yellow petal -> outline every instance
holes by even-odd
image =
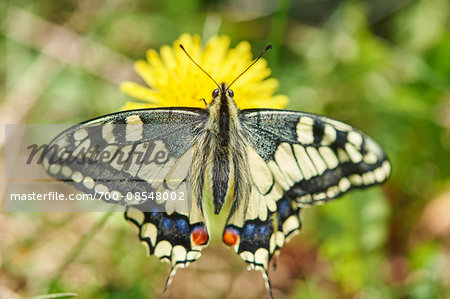
[[[127,94],[146,103],[132,103],[126,107],[137,107],[172,106],[200,107],[205,108],[203,98],[208,102],[212,100],[211,93],[216,87],[214,82],[195,65],[179,47],[181,43],[191,57],[217,82],[231,84],[253,61],[250,44],[245,41],[240,42],[235,48],[230,48],[231,41],[229,37],[224,35],[211,37],[206,43],[203,49],[199,35],[182,34],[171,46],[163,46],[159,53],[151,48],[146,54],[146,61],[142,60],[136,62],[135,67],[136,71],[143,79],[149,88],[130,82],[124,82],[121,86],[121,90]],[[240,109],[251,108],[284,108],[288,100],[286,96],[274,96],[273,94],[278,87],[278,81],[273,78],[268,78],[271,72],[265,59],[261,59],[235,82],[232,87],[236,96],[235,101]]]
[[[153,105],[145,103],[146,104],[142,103],[130,102],[126,102],[121,108],[121,110],[133,110],[149,108],[160,107],[156,105]]]
[[[152,103],[157,104],[163,102],[164,102],[164,98],[159,94],[156,92],[149,89],[138,84],[133,82],[125,81],[120,86],[121,91],[134,98],[145,101],[149,103]]]

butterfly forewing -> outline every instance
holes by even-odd
[[[241,120],[252,137],[248,141],[268,165],[277,182],[282,186],[288,197],[295,198],[299,206],[322,203],[335,198],[355,188],[362,188],[382,183],[390,176],[390,165],[384,153],[378,145],[368,136],[348,125],[325,117],[307,113],[276,110],[244,110],[241,114]]]

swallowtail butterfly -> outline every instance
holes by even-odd
[[[269,262],[292,236],[299,232],[301,226],[300,212],[303,207],[324,203],[356,188],[363,188],[384,182],[390,174],[390,165],[381,148],[371,138],[347,124],[321,116],[303,112],[268,109],[255,109],[239,110],[233,99],[233,91],[223,82],[212,93],[212,101],[204,108],[158,108],[119,112],[94,119],[73,127],[57,136],[50,145],[56,145],[68,152],[91,151],[94,145],[101,151],[108,149],[111,155],[97,163],[65,163],[61,160],[52,161],[48,156],[44,161],[44,167],[53,177],[67,181],[83,192],[94,194],[98,191],[122,194],[139,191],[151,194],[162,189],[177,192],[191,190],[187,210],[168,205],[172,202],[167,200],[163,211],[149,211],[142,205],[126,206],[125,218],[137,227],[139,237],[150,253],[171,264],[171,270],[165,287],[170,285],[177,270],[200,258],[200,251],[209,244],[208,218],[205,212],[205,193],[209,193],[215,214],[219,214],[224,206],[229,203],[229,214],[223,232],[223,243],[232,247],[249,266],[262,272],[268,291],[272,293],[267,272]],[[150,141],[169,154],[163,163],[125,165],[118,163],[118,149],[129,153],[145,147]]]

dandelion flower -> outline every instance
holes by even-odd
[[[209,78],[196,66],[189,59],[179,46],[181,43],[196,62],[219,83],[231,83],[253,60],[250,46],[248,42],[242,41],[234,48],[230,48],[230,38],[226,36],[215,36],[208,40],[203,48],[199,35],[184,34],[174,42],[173,47],[163,46],[159,53],[153,49],[147,50],[146,61],[142,60],[136,62],[135,67],[136,72],[140,75],[148,86],[143,86],[133,82],[123,82],[120,87],[123,92],[134,98],[134,101],[128,101],[122,109],[135,109],[157,107],[196,107],[205,108],[204,99],[208,102],[212,101],[211,93],[216,87],[213,81]],[[283,95],[273,95],[279,84],[275,78],[268,78],[271,72],[265,60],[261,59],[232,85],[235,96],[234,100],[240,109],[253,108],[284,108],[289,100]]]

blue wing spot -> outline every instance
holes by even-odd
[[[283,214],[285,214],[289,209],[289,205],[288,200],[283,200],[285,201],[281,201],[278,208],[278,213]]]
[[[245,238],[249,239],[253,238],[253,237],[255,233],[255,224],[251,223],[248,223],[244,228],[244,234]]]
[[[257,234],[261,236],[265,236],[267,233],[269,229],[269,225],[267,224],[265,225],[259,226],[257,229]]]
[[[184,219],[176,219],[175,222],[176,229],[182,232],[183,233],[189,233],[189,226],[186,220]]]
[[[153,217],[157,217],[159,214],[159,212],[151,212],[151,216]]]
[[[164,229],[168,230],[172,228],[173,223],[172,219],[168,218],[163,218],[162,223],[162,225]]]

